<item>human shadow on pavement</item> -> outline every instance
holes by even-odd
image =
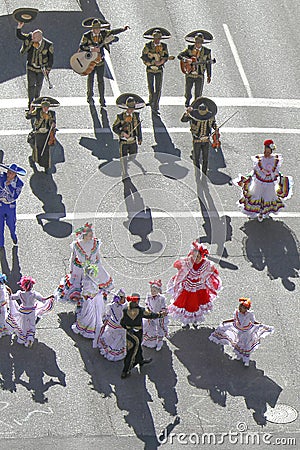
[[[299,256],[300,244],[294,232],[282,221],[269,218],[260,223],[256,220],[249,220],[240,228],[246,235],[243,240],[243,253],[247,261],[251,262],[253,268],[259,271],[263,271],[266,267],[268,277],[272,280],[281,279],[282,284],[287,290],[291,291],[295,290],[295,283],[289,279],[299,278],[300,261]]]
[[[11,355],[13,360],[14,374],[14,382],[16,386],[21,385],[23,386],[32,393],[32,399],[37,403],[43,404],[48,402],[48,398],[44,395],[51,387],[57,385],[66,386],[65,378],[65,374],[58,366],[56,359],[56,355],[55,351],[43,343],[39,342],[36,338],[32,347],[33,348],[26,348],[15,341],[11,347]],[[45,375],[52,378],[45,383],[43,379]],[[23,374],[28,378],[28,382],[21,378]],[[59,381],[54,381],[52,377],[57,378]]]
[[[21,287],[18,284],[22,275],[21,273],[21,269],[18,256],[18,246],[12,246],[12,253],[11,266],[10,268],[7,260],[5,247],[0,250],[0,260],[2,273],[6,274],[7,278],[7,283],[14,293]]]
[[[208,338],[214,329],[204,327],[197,330],[185,331],[181,330],[174,334],[169,340],[177,347],[175,354],[180,361],[186,368],[189,372],[188,381],[194,387],[204,390],[208,392],[212,401],[218,405],[226,408],[227,396],[238,397],[243,397],[247,408],[253,411],[253,417],[256,423],[260,425],[266,425],[265,413],[268,405],[274,408],[281,392],[282,388],[265,374],[263,370],[257,369],[255,361],[250,361],[250,367],[245,367],[241,361],[231,359],[231,357],[225,353],[222,346],[212,343]]]
[[[127,211],[128,220],[123,222],[124,225],[132,235],[139,236],[141,241],[133,244],[134,249],[147,254],[151,254],[159,252],[162,248],[162,243],[155,241],[150,241],[148,235],[153,232],[153,222],[151,209],[145,205],[142,197],[130,177],[127,177],[122,180],[124,189],[124,199]]]
[[[83,137],[80,138],[79,144],[90,151],[91,151],[92,155],[97,157],[101,161],[99,168],[103,174],[113,177],[120,177],[121,173],[121,168],[119,158],[119,147],[118,140],[114,139],[112,130],[111,130],[107,112],[105,108],[101,108],[101,122],[96,108],[94,104],[89,106],[93,123],[95,138]]]
[[[161,164],[159,167],[160,172],[166,177],[173,179],[182,179],[186,177],[189,171],[186,167],[181,166],[177,163],[181,161],[181,153],[180,149],[176,148],[172,141],[170,136],[165,125],[160,117],[153,112],[152,113],[152,119],[154,136],[156,145],[152,146],[155,153],[155,157]]]
[[[232,185],[232,178],[228,175],[224,173],[219,171],[220,168],[226,168],[226,164],[223,152],[221,147],[216,149],[210,146],[209,153],[209,162],[208,167],[209,169],[207,175],[211,183],[215,185],[222,185],[227,184]]]
[[[65,10],[51,11],[40,11],[32,23],[26,24],[22,31],[28,33],[35,29],[39,29],[43,30],[45,37],[54,43],[55,50],[54,69],[59,68],[70,69],[70,56],[76,52],[82,35],[85,30],[81,25],[82,21],[88,17],[94,16],[101,19],[105,19],[99,8],[97,0],[79,0],[77,3],[80,9],[76,11]],[[0,38],[1,42],[9,42],[9,58],[7,46],[0,46],[0,59],[5,62],[0,73],[0,82],[4,82],[15,78],[25,74],[26,61],[26,57],[20,54],[21,41],[16,38],[16,31],[17,23],[11,14],[0,16]],[[114,28],[125,25],[125,24],[112,23],[112,28]]]
[[[62,201],[62,196],[57,193],[57,187],[51,174],[47,174],[38,170],[34,170],[34,172],[30,179],[30,186],[34,195],[43,203],[43,207],[44,213],[37,214],[36,216],[38,224],[41,225],[44,231],[51,236],[58,238],[63,238],[69,236],[72,232],[72,226],[70,223],[59,220],[66,216],[65,206]]]
[[[0,389],[5,390],[12,392],[16,392],[16,386],[13,377],[14,370],[13,369],[13,361],[10,354],[11,350],[11,335],[5,336],[1,338],[0,343],[0,351],[1,355],[0,362]]]
[[[121,379],[121,374],[123,367],[123,361],[113,362],[107,360],[101,356],[99,350],[92,348],[92,344],[90,340],[72,332],[71,326],[75,319],[74,314],[64,312],[59,314],[60,326],[73,341],[80,353],[86,372],[90,374],[91,379],[90,384],[91,388],[105,398],[115,398],[118,409],[124,414],[124,420],[130,430],[133,430],[138,439],[144,443],[144,448],[148,450],[155,450],[159,445],[157,435],[161,430],[163,424],[159,424],[160,428],[156,431],[155,425],[149,405],[153,400],[146,386],[146,376],[149,373],[150,365],[142,368],[140,374],[137,368],[133,369],[129,378]],[[155,385],[158,393],[164,399],[163,406],[168,413],[171,409],[170,402],[175,401],[174,388],[171,383],[170,388],[166,384],[166,374],[172,373],[171,359],[167,356],[166,361],[160,354],[156,354],[152,364],[156,367],[155,375],[152,373],[152,381],[155,376]],[[145,357],[149,357],[147,350],[143,352]],[[118,429],[125,429],[123,425]],[[171,415],[175,410],[173,408]],[[172,381],[174,377],[172,374]],[[172,426],[168,424],[169,428]]]
[[[210,259],[219,263],[221,268],[233,270],[237,270],[238,266],[229,262],[227,259],[229,256],[225,244],[227,242],[232,240],[232,232],[231,219],[228,215],[220,216],[210,192],[209,182],[205,176],[201,175],[199,170],[195,167],[195,171],[198,199],[204,223],[202,225],[206,235],[198,237],[199,242],[213,244],[217,244],[217,259],[210,255]]]

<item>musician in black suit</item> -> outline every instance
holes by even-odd
[[[142,145],[142,132],[140,116],[136,110],[143,108],[145,104],[142,98],[135,94],[121,94],[116,101],[117,105],[125,111],[120,114],[118,114],[112,128],[115,133],[119,136],[119,142],[120,156],[123,176],[127,176],[127,168],[128,164],[127,160],[134,159],[138,150],[138,145]]]
[[[190,122],[190,129],[193,140],[193,150],[191,154],[191,157],[195,166],[200,170],[200,158],[202,155],[202,171],[205,175],[208,169],[209,149],[210,136],[217,127],[215,116],[217,112],[217,106],[212,100],[204,97],[196,99],[186,111],[181,118],[181,122]]]
[[[192,97],[192,89],[195,85],[195,92],[194,99],[202,96],[203,89],[204,83],[205,72],[207,72],[207,83],[211,83],[211,77],[212,73],[211,68],[211,50],[208,48],[203,46],[204,38],[204,34],[200,32],[195,34],[194,39],[194,45],[188,45],[187,48],[178,55],[178,59],[190,63],[195,62],[195,65],[192,65],[191,72],[185,74],[185,99],[186,97],[185,105],[187,108],[190,104],[190,101]]]
[[[159,114],[159,104],[162,88],[164,64],[168,61],[169,55],[167,45],[160,40],[163,39],[170,38],[170,34],[167,30],[155,28],[149,30],[144,33],[144,37],[147,38],[152,37],[151,41],[145,44],[143,49],[141,58],[146,66],[146,70],[149,96],[149,103],[152,110],[157,114]]]
[[[27,34],[21,32],[24,22],[18,22],[16,33],[17,38],[23,41],[23,44],[20,50],[21,54],[27,53],[27,65],[26,69],[27,73],[28,91],[28,107],[29,109],[32,101],[40,96],[45,72],[47,77],[53,65],[54,48],[52,42],[43,37],[43,32],[39,29]]]
[[[32,149],[32,155],[29,159],[30,164],[35,170],[35,163],[37,163],[44,168],[46,174],[51,173],[51,167],[52,163],[51,160],[50,145],[54,145],[54,139],[56,127],[56,115],[55,111],[49,109],[51,104],[46,96],[41,102],[40,106],[36,107],[32,104],[29,110],[25,115],[26,119],[33,119],[33,129],[29,134],[27,139]],[[52,131],[53,135],[50,135]]]
[[[97,74],[98,87],[101,107],[106,107],[104,93],[105,89],[104,82],[104,72],[105,66],[104,57],[105,59],[104,50],[105,47],[109,52],[109,44],[105,44],[105,39],[110,35],[115,35],[127,30],[128,26],[121,28],[110,30],[107,22],[103,23],[98,19],[94,19],[89,26],[89,19],[83,22],[83,26],[91,27],[91,30],[84,33],[81,39],[79,47],[81,51],[95,52],[99,53],[100,60],[89,74],[87,80],[87,102],[93,105],[94,83],[95,74]]]

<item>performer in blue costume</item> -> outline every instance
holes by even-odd
[[[0,164],[0,166],[8,171],[0,174],[0,248],[4,248],[4,227],[6,222],[9,229],[14,245],[17,245],[16,224],[16,201],[20,194],[23,186],[23,183],[17,175],[23,176],[26,174],[26,170],[20,167],[15,164],[11,164],[8,166],[4,164]]]

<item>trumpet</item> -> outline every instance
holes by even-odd
[[[44,77],[48,85],[48,88],[51,89],[55,86],[51,83],[51,82],[49,78],[49,76],[45,67],[44,65],[42,68],[42,71],[44,75]]]

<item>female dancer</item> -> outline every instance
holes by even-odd
[[[174,262],[174,267],[178,269],[178,273],[169,281],[168,290],[173,296],[173,302],[168,308],[170,316],[182,322],[184,329],[189,328],[191,323],[197,329],[198,323],[203,322],[207,313],[211,312],[213,305],[213,301],[217,296],[221,288],[221,280],[217,268],[206,258],[208,251],[204,245],[196,241],[192,243],[191,250],[186,258],[182,258]]]

